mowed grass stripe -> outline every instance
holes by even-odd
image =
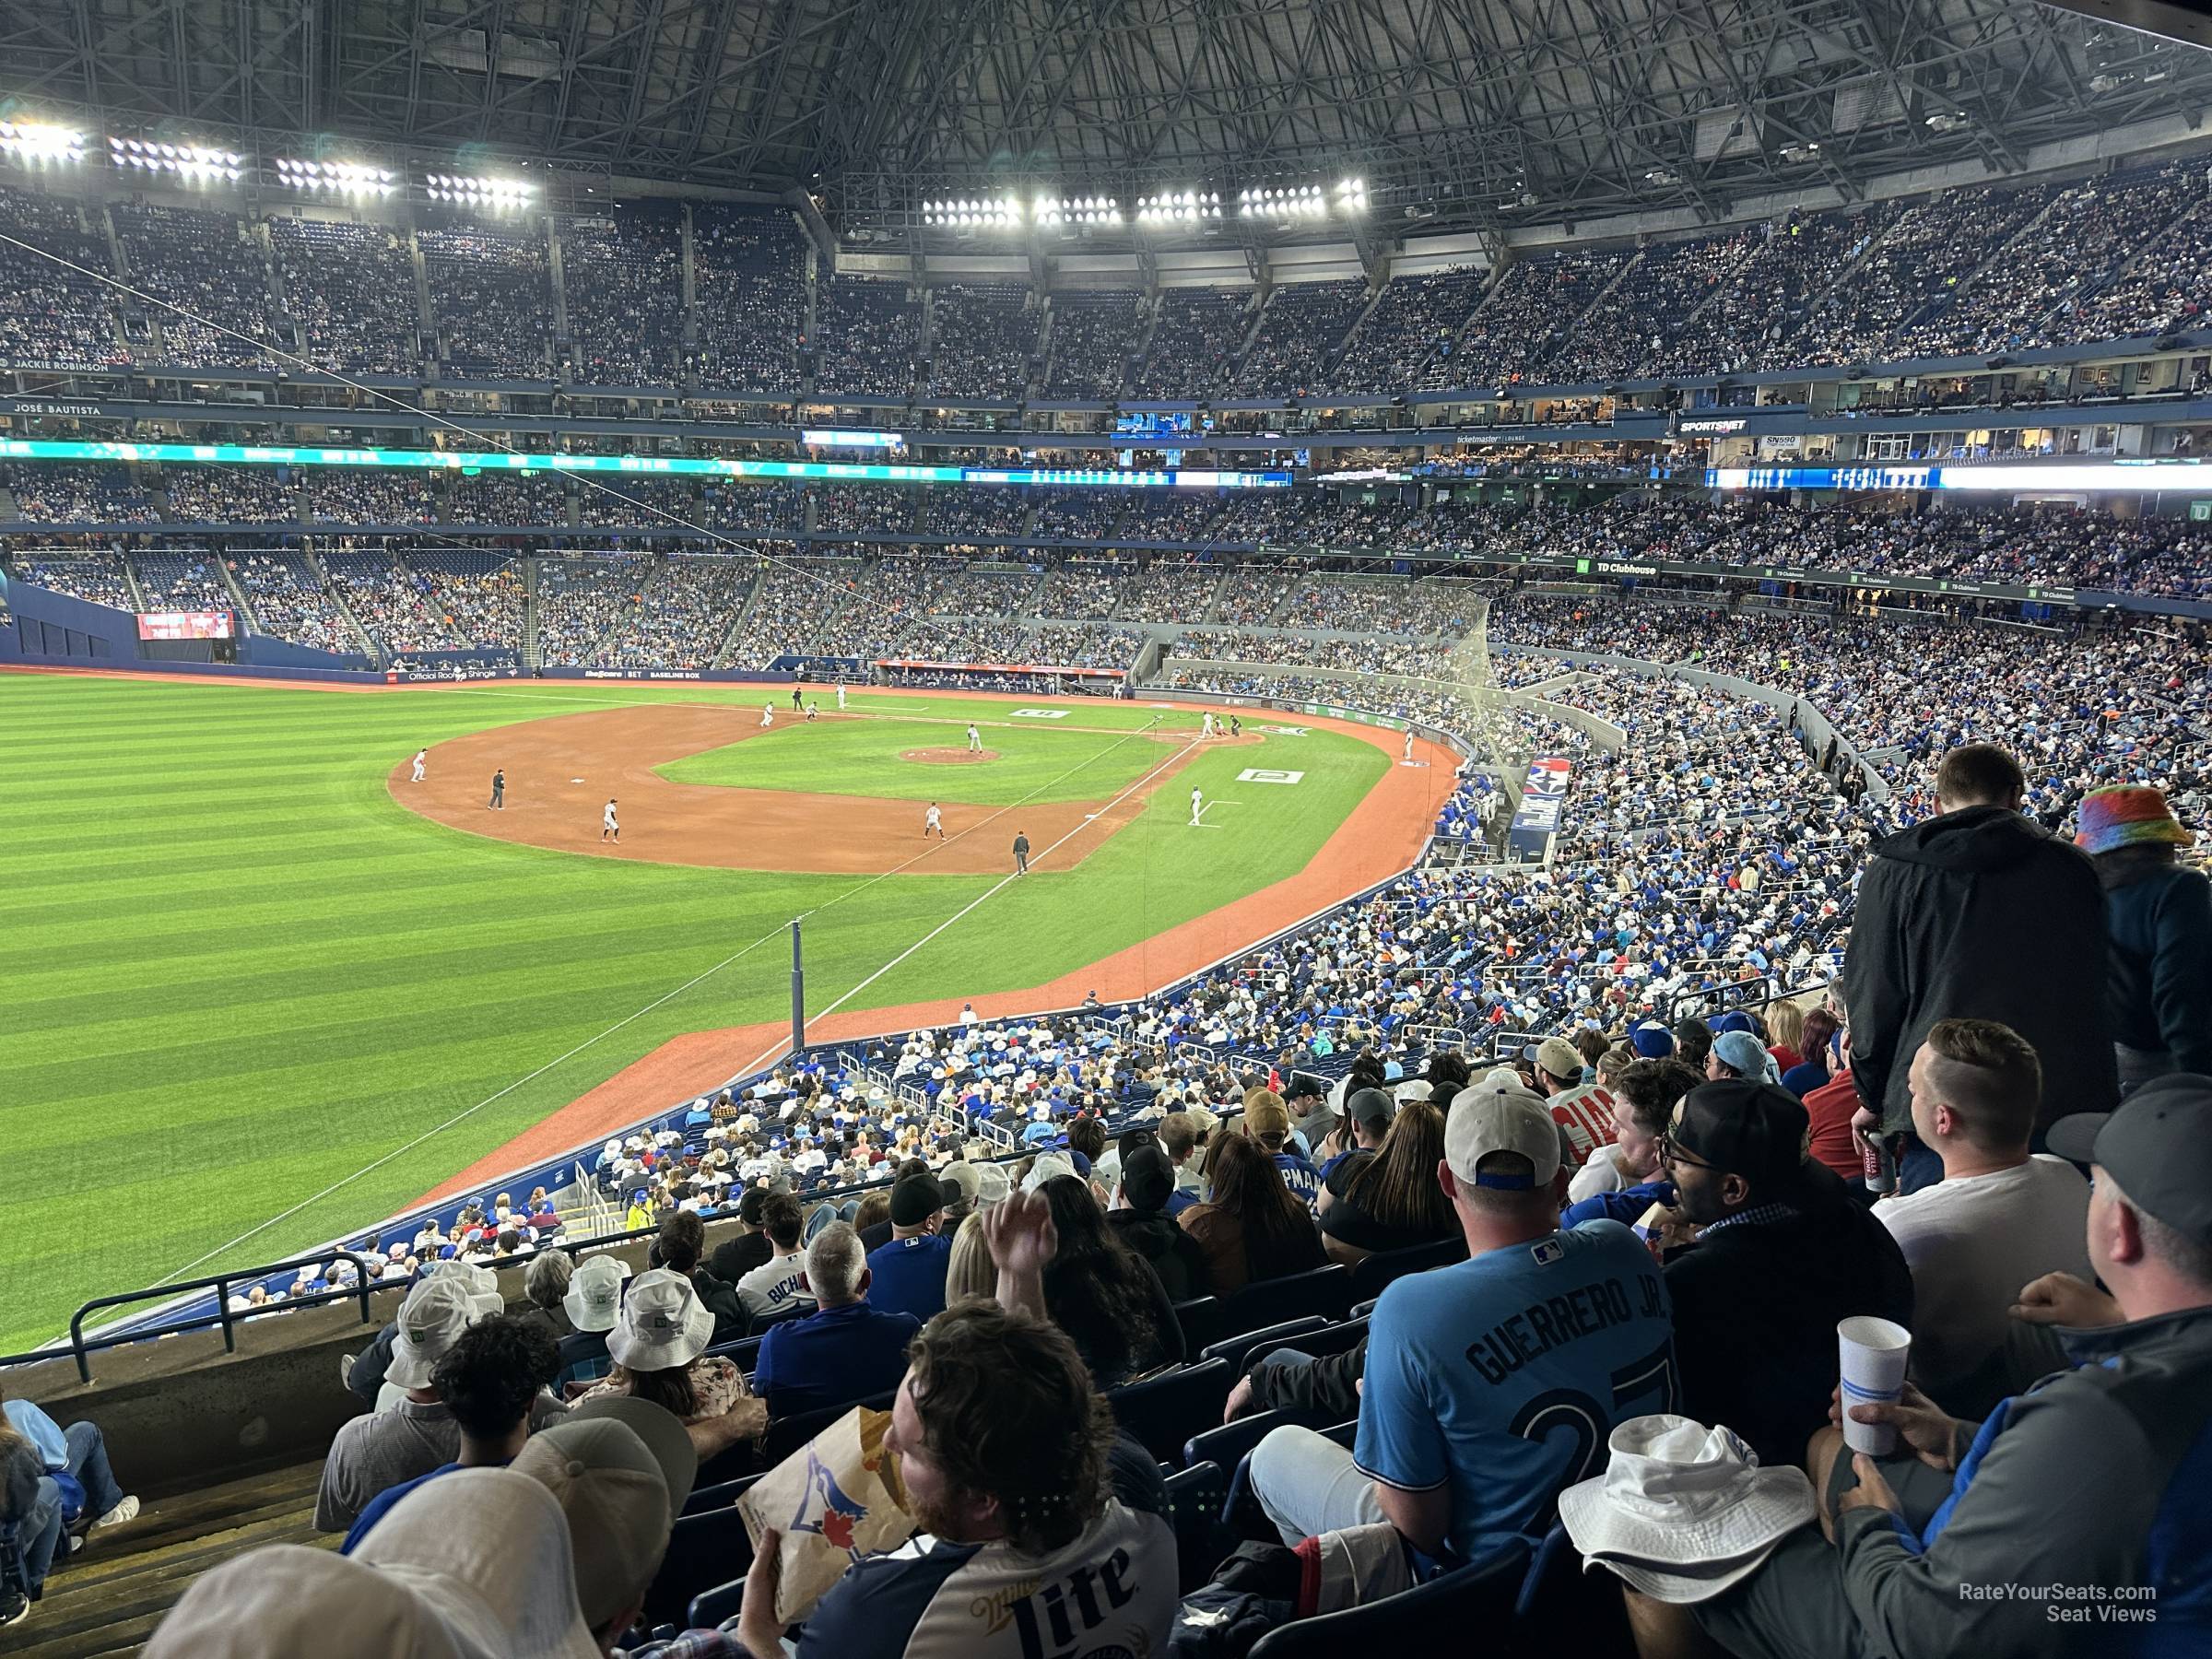
[[[789,991],[781,938],[528,1083],[512,1087],[805,909],[819,912],[807,924],[810,1002],[822,1007],[990,888],[990,877],[901,877],[856,891],[854,879],[708,871],[568,856],[454,833],[398,807],[383,781],[418,746],[582,707],[704,700],[758,712],[758,694],[592,685],[586,696],[435,692],[358,698],[207,685],[0,677],[0,728],[27,739],[0,750],[0,785],[11,800],[11,855],[0,900],[0,997],[15,1041],[0,1048],[0,1136],[30,1175],[0,1194],[0,1351],[51,1335],[82,1298],[157,1279],[505,1089],[498,1101],[237,1250],[230,1265],[269,1259],[385,1213],[677,1034],[783,1018]],[[867,990],[855,1007],[1041,982],[1295,869],[1291,843],[1213,833],[1141,846],[1127,830],[1076,875],[1047,871],[1001,893]],[[934,747],[1031,703],[954,704],[947,724],[904,723]],[[1157,717],[1141,704],[1080,707],[1096,749]],[[1337,806],[1319,794],[1302,802],[1324,835]],[[1272,759],[1248,748],[1200,759],[1200,767]],[[1032,728],[1015,721],[984,735],[997,748]]]

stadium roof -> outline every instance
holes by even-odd
[[[2018,0],[16,0],[0,18],[0,113],[69,115],[111,133],[248,139],[265,154],[320,134],[327,155],[347,147],[577,168],[694,185],[817,191],[833,223],[904,225],[924,199],[1000,190],[1110,194],[1127,205],[1147,192],[1366,179],[1379,227],[1494,228],[1641,208],[1693,208],[1716,217],[1741,196],[1830,185],[1848,197],[1877,175],[1964,159],[2006,171],[2033,145],[2204,109],[2212,94],[2212,53]]]

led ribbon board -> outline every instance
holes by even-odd
[[[465,473],[611,474],[620,476],[684,476],[757,480],[805,479],[863,482],[1204,489],[1288,488],[1293,479],[1288,471],[999,468],[937,465],[801,461],[293,446],[23,440],[0,438],[0,459],[27,461],[118,462],[446,470]]]
[[[2180,458],[2119,458],[2097,462],[1971,465],[1899,464],[1833,466],[1771,466],[1706,469],[1706,486],[1720,490],[1823,489],[1843,491],[1936,490],[1994,492],[2080,492],[2131,493],[2176,489],[2212,491],[2212,464]]]

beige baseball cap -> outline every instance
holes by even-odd
[[[578,1600],[586,1624],[595,1632],[632,1606],[652,1581],[665,1552],[673,1524],[669,1489],[657,1460],[638,1433],[626,1424],[606,1417],[559,1424],[532,1437],[510,1467],[550,1490],[566,1517],[571,1544]]]
[[[1509,1189],[1519,1186],[1539,1190],[1549,1187],[1561,1165],[1559,1131],[1545,1102],[1524,1088],[1487,1079],[1454,1096],[1445,1124],[1445,1159],[1456,1181],[1467,1185]],[[1529,1159],[1534,1178],[1525,1183],[1477,1173],[1481,1159],[1498,1152],[1516,1153]]]

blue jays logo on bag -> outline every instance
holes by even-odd
[[[835,1547],[844,1549],[854,1561],[860,1560],[862,1552],[854,1545],[855,1529],[867,1514],[867,1508],[843,1492],[831,1470],[822,1463],[810,1443],[806,1450],[807,1479],[796,1511],[784,1532],[816,1534]]]

